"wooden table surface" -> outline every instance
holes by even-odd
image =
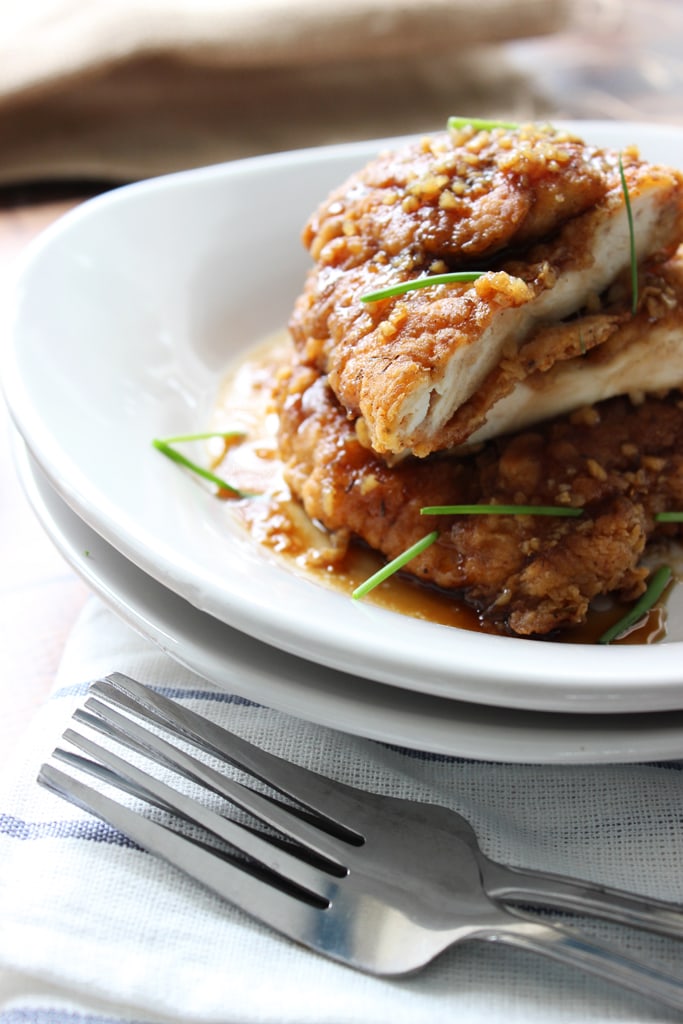
[[[680,0],[629,0],[623,10],[618,0],[595,3],[596,19],[603,19],[594,32],[590,25],[558,37],[515,44],[507,48],[507,57],[527,79],[531,108],[554,112],[559,116],[652,120],[683,126],[683,5]],[[29,721],[48,693],[68,634],[89,592],[56,552],[32,514],[12,467],[9,423],[3,408],[0,412],[0,567],[0,768],[9,761]],[[62,187],[57,191],[24,189],[0,191],[0,282],[5,280],[28,241],[84,197],[74,185],[67,199]]]

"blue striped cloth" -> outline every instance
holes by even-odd
[[[663,764],[548,767],[486,763],[408,751],[316,726],[213,688],[142,640],[93,598],[72,634],[52,695],[35,720],[22,759],[0,793],[0,1024],[112,1024],[119,1021],[195,1021],[237,1024],[426,1024],[504,1021],[508,1024],[667,1021],[676,1015],[546,959],[489,944],[471,943],[451,949],[415,977],[391,981],[368,977],[318,957],[281,938],[135,846],[117,832],[35,785],[39,765],[48,757],[92,679],[116,670],[132,675],[276,753],[368,789],[443,803],[468,815],[490,855],[507,862],[571,873],[683,902],[683,775],[680,762]],[[673,967],[682,961],[682,944],[601,923],[594,934]]]

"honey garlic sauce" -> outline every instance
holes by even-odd
[[[310,521],[287,487],[277,445],[278,418],[272,403],[272,393],[290,344],[287,332],[281,330],[250,351],[223,379],[209,429],[216,432],[239,431],[242,436],[234,440],[208,439],[208,456],[212,470],[243,492],[259,496],[251,500],[229,502],[235,517],[256,541],[284,561],[290,569],[321,585],[331,587],[348,595],[384,563],[380,556],[364,547],[352,544],[342,551],[335,547],[333,537]],[[476,611],[455,596],[397,573],[362,599],[401,614],[452,627],[497,635],[501,630],[481,620]],[[624,614],[624,608],[606,600],[600,608],[593,609],[585,625],[552,636],[554,643],[593,643]],[[660,641],[666,633],[666,610],[658,605],[619,643],[640,644]]]

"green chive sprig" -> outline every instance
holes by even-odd
[[[619,171],[626,211],[629,230],[630,262],[631,274],[632,298],[632,313],[634,316],[637,311],[639,297],[638,290],[638,272],[634,221],[633,214],[628,186],[626,180],[622,157],[620,153],[619,158]]]
[[[656,522],[675,523],[683,522],[683,511],[666,511],[658,513],[654,516]]]
[[[465,127],[471,127],[476,131],[486,131],[500,129],[514,130],[518,128],[520,124],[513,122],[452,116],[448,118],[447,125],[449,130],[458,130]]]
[[[242,431],[229,431],[227,432],[206,432],[193,434],[177,435],[164,439],[153,439],[152,443],[154,447],[173,462],[191,471],[201,478],[215,485],[219,490],[236,498],[253,497],[249,493],[239,490],[222,478],[190,459],[172,446],[177,443],[190,442],[218,437],[227,441],[241,440],[246,435]]]
[[[460,271],[421,277],[381,289],[362,296],[360,301],[367,303],[399,295],[415,290],[440,285],[475,281],[483,275],[486,271]]]
[[[438,531],[432,531],[411,546],[398,556],[386,564],[352,591],[352,598],[357,599],[364,597],[372,590],[402,568],[413,559],[422,553],[437,540],[439,535]]]
[[[668,586],[672,576],[672,569],[668,566],[662,566],[653,573],[646,591],[630,610],[598,639],[599,644],[608,644],[620,637],[635,625],[653,608]]]
[[[246,436],[245,432],[241,430],[232,430],[228,431],[213,431],[171,436],[164,439],[159,443],[169,445],[186,442],[192,442],[216,438],[219,438],[229,443],[243,440]]]
[[[583,508],[579,508],[567,506],[543,505],[489,504],[457,504],[449,505],[425,506],[420,509],[420,515],[486,515],[490,514],[505,515],[534,515],[564,517],[580,517],[583,513]]]
[[[419,289],[438,285],[476,281],[484,272],[455,272],[423,277],[375,291],[361,297],[361,301],[365,303],[378,301]],[[515,130],[520,126],[514,122],[452,116],[448,118],[447,123],[449,130],[457,130],[464,127],[471,127],[476,131],[486,131],[499,128],[510,130]]]

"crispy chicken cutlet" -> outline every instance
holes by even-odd
[[[331,195],[305,226],[304,241],[316,261],[289,324],[301,360],[326,375],[330,386],[367,446],[382,456],[426,455],[461,445],[486,423],[500,402],[535,366],[528,349],[541,352],[546,371],[556,362],[580,359],[586,351],[604,344],[630,316],[630,298],[623,293],[633,255],[645,276],[673,254],[683,236],[683,175],[640,160],[634,150],[619,153],[586,144],[565,131],[532,125],[514,129],[461,127],[379,157]],[[369,302],[363,298],[383,288],[453,271],[480,271],[476,281],[432,286]],[[636,382],[627,382],[612,393],[627,391]],[[633,215],[634,235],[630,236],[629,211]],[[540,415],[551,413],[547,401]]]
[[[614,288],[610,306],[600,312],[541,329],[521,346],[514,361],[503,360],[485,380],[475,394],[453,417],[458,423],[466,417],[473,428],[465,444],[470,447],[487,439],[517,430],[559,414],[621,394],[639,396],[683,385],[683,249],[679,249],[670,261],[641,269],[639,310],[633,316],[628,310],[629,299],[622,287]]]
[[[290,487],[308,515],[344,542],[356,538],[392,560],[433,529],[438,539],[404,568],[417,579],[457,594],[503,631],[522,636],[542,637],[583,622],[596,596],[610,594],[629,601],[644,592],[648,573],[642,558],[652,539],[679,537],[682,525],[658,520],[658,513],[683,509],[683,176],[677,171],[644,162],[633,149],[619,153],[586,144],[565,131],[536,126],[480,129],[460,126],[376,159],[332,194],[307,223],[303,238],[315,261],[291,318],[292,361],[282,368],[276,399],[280,416],[279,445]],[[552,505],[582,511],[574,517],[521,514],[424,517],[422,507],[452,505]],[[424,278],[461,271],[477,271],[473,280],[421,286]],[[373,292],[399,284],[411,289],[372,299]]]
[[[502,630],[523,636],[544,636],[585,621],[590,604],[598,595],[612,593],[627,601],[642,594],[649,571],[640,564],[647,543],[655,536],[675,536],[681,526],[655,522],[656,512],[683,508],[683,398],[678,391],[634,405],[628,397],[616,398],[544,424],[542,430],[530,430],[487,442],[478,452],[457,457],[407,458],[392,466],[359,442],[355,428],[321,373],[310,367],[295,364],[284,377],[280,397],[280,448],[289,484],[309,516],[342,538],[358,538],[393,559],[433,529],[439,529],[438,541],[404,568],[417,579],[456,593]],[[421,516],[421,507],[454,504],[564,505],[585,510],[577,519],[529,515]]]

